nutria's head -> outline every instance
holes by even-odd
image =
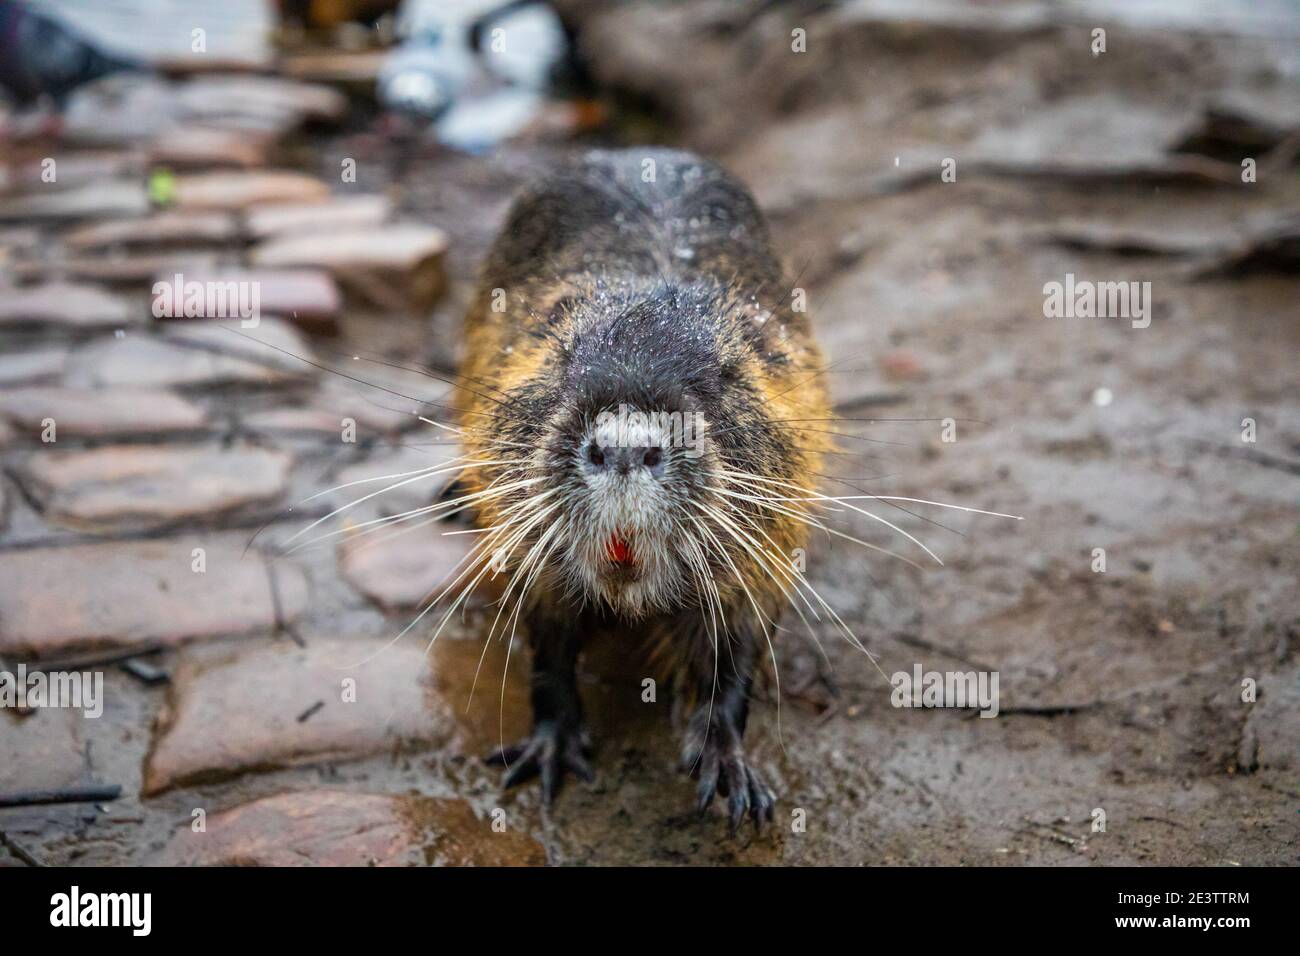
[[[751,301],[737,301],[724,287],[706,283],[672,286],[643,280],[615,285],[602,282],[562,298],[551,310],[544,334],[502,358],[501,400],[488,411],[490,423],[478,422],[503,457],[520,462],[508,470],[482,476],[477,484],[526,482],[507,504],[490,509],[490,524],[527,515],[542,516],[510,549],[508,564],[527,574],[526,556],[531,549],[570,594],[630,617],[702,603],[705,589],[754,574],[743,538],[761,541],[772,514],[752,508],[745,500],[756,488],[743,474],[789,482],[798,468],[790,433],[771,400],[772,382],[787,358],[763,327],[768,315]]]

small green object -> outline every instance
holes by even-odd
[[[167,169],[157,169],[150,174],[148,185],[148,192],[150,200],[157,206],[166,206],[174,202],[176,191],[176,179],[173,173]]]

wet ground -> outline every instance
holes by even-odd
[[[327,287],[265,278],[284,310],[251,334],[388,391],[148,314],[153,275],[256,263],[263,254],[251,184],[177,184],[175,236],[153,220],[135,239],[96,244],[72,230],[141,215],[114,183],[137,183],[139,142],[99,144],[92,163],[65,141],[14,150],[30,164],[52,153],[96,202],[71,213],[11,204],[57,193],[27,181],[0,198],[0,274],[28,290],[1,302],[0,652],[6,665],[86,666],[105,673],[104,716],[50,709],[0,714],[0,792],[119,783],[114,802],[0,810],[1,860],[58,863],[678,863],[1295,865],[1300,824],[1300,605],[1297,218],[1300,133],[1292,18],[1156,24],[1078,3],[1065,18],[1036,4],[945,5],[922,18],[876,2],[780,9],[732,4],[569,6],[614,125],[597,132],[533,137],[474,158],[424,148],[405,156],[372,131],[363,112],[295,93],[290,118],[252,168],[294,168],[337,197],[387,196],[383,219],[431,224],[446,234],[445,251],[399,249],[361,278],[311,249],[294,262]],[[761,835],[693,815],[691,786],[676,773],[669,701],[641,702],[641,663],[611,641],[584,661],[583,687],[598,748],[596,783],[570,785],[548,815],[531,788],[503,795],[477,755],[527,728],[524,656],[481,641],[494,609],[474,608],[426,653],[430,616],[398,638],[456,552],[436,527],[356,538],[361,522],[427,502],[436,488],[403,487],[290,540],[358,487],[302,501],[336,484],[424,467],[450,454],[444,434],[412,417],[410,398],[437,399],[438,382],[367,359],[454,369],[457,326],[480,259],[519,180],[565,149],[655,139],[717,156],[753,186],[827,351],[843,437],[825,482],[831,493],[911,496],[1024,516],[1019,522],[921,506],[889,516],[945,560],[922,571],[826,538],[809,544],[809,578],[892,672],[997,671],[1001,713],[895,708],[884,678],[828,626],[818,631],[827,659],[794,627],[780,639],[781,697],[770,680],[752,717],[751,753],[782,791],[776,827]],[[1044,284],[1076,279],[1151,282],[1152,319],[1044,317]],[[883,547],[901,544],[849,511],[835,525]],[[229,115],[178,120],[186,144],[196,126],[247,129]],[[427,322],[419,292],[439,273],[447,282]],[[330,530],[341,533],[285,555],[286,547]],[[57,443],[40,441],[46,417],[60,428]],[[347,158],[356,159],[356,183],[338,182]],[[1095,27],[1106,28],[1106,52],[1092,53]],[[806,53],[790,51],[793,29],[805,31]]]

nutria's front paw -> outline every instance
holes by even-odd
[[[553,803],[565,772],[570,772],[587,782],[593,781],[593,773],[588,760],[591,745],[589,735],[580,727],[566,730],[556,721],[545,721],[536,725],[530,737],[492,753],[486,759],[489,764],[507,767],[502,786],[509,788],[540,775],[544,800],[548,806]]]
[[[693,779],[698,779],[697,795],[699,812],[702,816],[712,804],[715,794],[721,794],[728,802],[728,813],[732,830],[737,830],[747,812],[759,830],[773,818],[776,796],[757,769],[750,764],[738,741],[727,746],[722,739],[725,735],[715,731],[709,735],[703,748],[688,746],[682,763]]]

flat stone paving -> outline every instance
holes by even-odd
[[[117,137],[76,148],[95,89],[80,91],[69,140],[30,144],[57,157],[59,176],[47,183],[20,151],[0,190],[0,452],[0,657],[6,666],[100,674],[108,683],[100,718],[64,710],[6,708],[0,716],[0,793],[118,781],[125,793],[114,806],[0,809],[0,829],[40,860],[97,862],[537,865],[547,853],[518,823],[505,829],[442,782],[426,797],[377,778],[371,793],[292,777],[434,753],[449,763],[467,759],[464,709],[451,706],[421,630],[395,643],[400,624],[379,609],[412,610],[467,552],[469,540],[424,527],[386,547],[380,536],[358,537],[337,520],[311,531],[311,522],[352,499],[347,490],[320,492],[401,469],[432,469],[458,454],[434,436],[403,445],[446,382],[357,359],[336,324],[359,306],[401,337],[425,338],[419,315],[444,288],[445,233],[397,214],[389,197],[305,170],[273,167],[248,130],[261,125],[263,145],[293,137],[303,122],[340,120],[347,100],[331,88],[271,78],[211,75],[183,83],[116,77],[115,109],[151,110],[150,117],[115,116]],[[451,477],[433,474],[347,521],[354,523],[429,504]],[[159,163],[182,167],[164,204],[152,209],[140,178]],[[258,290],[257,315],[238,311],[241,299],[187,299],[187,289]],[[174,827],[176,807],[211,810],[209,830]],[[360,270],[329,241],[332,233],[369,247]],[[382,358],[389,340],[366,339],[366,351]],[[87,846],[79,838],[86,824],[99,829]],[[424,355],[390,355],[420,364]]]

